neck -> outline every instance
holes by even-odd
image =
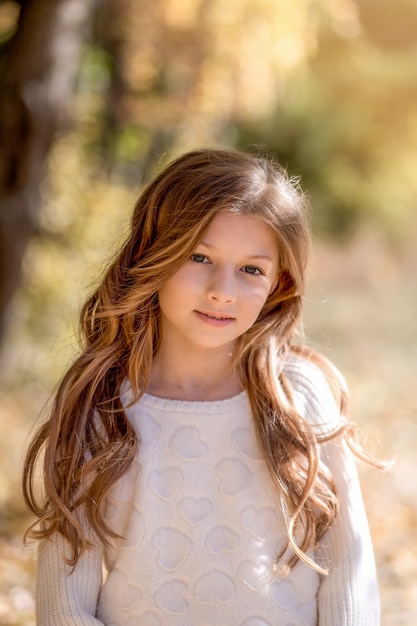
[[[201,401],[222,400],[238,394],[242,389],[237,372],[233,366],[233,356],[230,350],[219,352],[218,350],[206,351],[204,355],[191,353],[181,360],[162,347],[155,356],[147,392],[153,395],[172,399]]]

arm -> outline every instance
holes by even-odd
[[[43,540],[39,546],[37,571],[36,608],[37,626],[101,626],[101,622],[95,618],[98,595],[101,587],[102,577],[102,548],[91,547],[81,556],[74,570],[63,561],[63,554],[69,554],[68,547],[64,538],[58,534],[49,540]]]
[[[340,505],[339,514],[334,524],[323,538],[317,554],[321,563],[329,568],[329,575],[322,577],[318,598],[319,622],[320,626],[377,626],[380,622],[379,592],[373,550],[365,508],[363,502],[354,457],[344,441],[339,437],[323,445],[323,460],[332,472],[337,485]]]
[[[316,554],[317,561],[329,570],[329,574],[322,577],[318,595],[319,626],[377,626],[380,622],[379,594],[373,550],[354,457],[341,435],[320,444],[321,461],[332,471],[338,492],[339,504],[339,513],[334,524],[322,539]],[[319,435],[329,435],[336,431],[341,422],[340,412],[333,394],[321,369],[312,363],[297,357],[287,364],[286,373],[292,383],[296,408]]]

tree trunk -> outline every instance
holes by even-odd
[[[69,121],[74,82],[79,65],[79,57],[93,0],[22,0],[18,29],[1,53],[0,60],[0,340],[4,332],[11,300],[21,281],[23,256],[29,242],[37,232],[38,216],[41,199],[41,183],[46,173],[47,159],[54,136]]]

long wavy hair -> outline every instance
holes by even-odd
[[[288,543],[277,557],[277,564],[286,553],[286,565],[291,568],[300,558],[319,571],[324,572],[306,553],[318,543],[337,515],[337,496],[334,481],[319,460],[319,437],[294,408],[290,384],[282,370],[288,354],[298,352],[320,363],[331,375],[331,367],[317,354],[295,346],[293,341],[300,319],[309,244],[308,203],[296,180],[291,179],[280,166],[269,159],[242,152],[211,149],[190,151],[173,161],[141,194],[134,209],[129,236],[105,273],[101,283],[82,308],[80,319],[81,352],[60,381],[48,419],[39,429],[29,447],[24,465],[23,490],[27,505],[37,519],[27,532],[39,538],[47,538],[59,531],[68,541],[73,553],[68,563],[74,566],[93,536],[107,546],[116,537],[103,516],[107,491],[129,470],[140,445],[138,436],[126,416],[120,395],[122,382],[129,379],[136,400],[146,391],[154,356],[160,344],[160,314],[157,292],[191,255],[217,213],[223,209],[255,217],[268,226],[275,234],[279,253],[279,277],[277,286],[266,302],[256,322],[236,343],[236,365],[250,400],[257,437],[271,475],[280,492],[288,527]],[[36,467],[42,462],[43,489],[40,495],[36,487]],[[339,384],[340,408],[343,415],[346,395]],[[341,419],[339,432],[351,430],[348,419]]]

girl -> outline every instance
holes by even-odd
[[[373,552],[352,452],[355,448],[352,425],[345,416],[346,393],[341,378],[322,356],[292,343],[300,317],[309,239],[304,195],[279,166],[245,153],[219,150],[195,150],[175,160],[145,190],[136,204],[128,240],[81,311],[82,352],[61,381],[49,419],[40,429],[29,448],[25,464],[24,491],[28,505],[41,525],[35,533],[40,538],[37,589],[37,626],[88,625],[275,626],[279,625],[368,626],[379,624],[379,604]],[[35,467],[43,456],[43,496],[35,494]]]

